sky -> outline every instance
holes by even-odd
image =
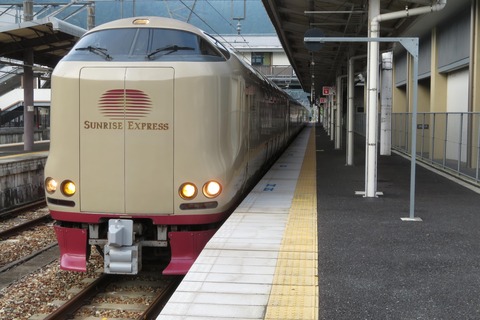
[[[124,17],[148,15],[170,17],[188,22],[213,35],[222,34],[237,34],[238,26],[241,34],[276,34],[261,0],[133,0],[96,0],[95,5],[96,14],[95,23],[97,25]],[[12,0],[0,0],[0,13],[4,12],[0,18],[3,21],[7,20],[13,23],[22,14],[15,6],[10,10],[5,12],[5,4],[22,3],[24,1]],[[87,14],[85,9],[65,20],[80,27],[86,28]],[[70,2],[63,0],[58,1],[34,0],[34,11],[38,12],[42,8],[42,4],[51,3]],[[65,18],[81,6],[75,6],[57,15],[58,18]],[[43,11],[38,17],[45,16],[60,8],[56,7]]]

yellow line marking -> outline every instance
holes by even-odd
[[[280,319],[284,320],[295,319],[305,320],[310,319],[317,320],[319,311],[318,262],[317,204],[316,189],[315,127],[311,131],[305,155],[289,215],[278,259],[269,301],[265,315],[265,319]]]

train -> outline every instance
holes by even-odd
[[[59,246],[61,270],[86,271],[92,250],[98,250],[104,258],[104,274],[137,274],[147,262],[157,264],[159,271],[166,275],[185,275],[205,245],[274,160],[305,125],[309,111],[211,35],[187,23],[169,18],[149,16],[118,19],[87,31],[54,68],[51,79],[51,143],[45,170],[45,194]]]

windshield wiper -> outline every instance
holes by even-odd
[[[81,51],[89,51],[102,56],[107,60],[109,60],[109,61],[113,59],[107,52],[108,51],[106,48],[102,48],[93,46],[88,46],[86,47],[76,48],[76,50]]]
[[[191,47],[185,47],[174,45],[170,45],[160,48],[158,48],[152,52],[147,55],[146,57],[151,60],[153,59],[152,57],[157,54],[164,51],[169,51],[163,54],[165,55],[170,54],[177,51],[182,50],[195,50],[195,48]]]

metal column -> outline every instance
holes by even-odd
[[[34,143],[34,94],[34,84],[33,71],[34,57],[32,48],[26,48],[24,54],[24,70],[23,79],[24,101],[24,151],[32,151]],[[33,0],[25,0],[23,4],[24,8],[24,21],[31,21],[33,18]]]

